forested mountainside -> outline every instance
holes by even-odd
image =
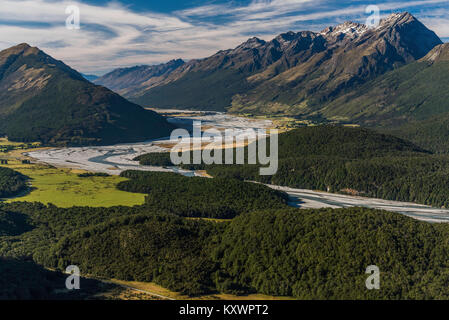
[[[392,200],[415,202],[435,206],[449,206],[449,157],[445,155],[436,155],[404,140],[368,129],[337,126],[315,126],[296,129],[279,135],[279,167],[277,173],[271,176],[259,176],[260,165],[182,165],[186,169],[204,169],[215,178],[231,178],[306,189],[345,193]],[[138,157],[142,165],[155,165],[170,161],[169,153],[163,154],[149,154]]]
[[[299,188],[346,193],[385,199],[420,203],[439,207],[444,206],[449,207],[449,190],[448,186],[449,160],[448,155],[435,155],[404,141],[366,129],[328,126],[320,126],[299,129],[282,134],[279,138],[279,168],[276,174],[272,176],[259,176],[259,165],[215,165],[206,167],[207,172],[215,177],[230,177]]]
[[[78,265],[82,273],[101,277],[150,282],[154,282],[172,290],[195,296],[207,293],[222,292],[237,294],[260,293],[279,296],[290,296],[299,299],[444,299],[449,297],[447,285],[449,270],[447,263],[449,231],[447,224],[432,224],[417,221],[399,214],[360,208],[311,210],[287,209],[274,209],[244,213],[228,222],[219,222],[184,218],[158,210],[145,207],[87,208],[64,209],[36,204],[19,203],[0,206],[0,211],[27,216],[31,230],[27,227],[13,234],[0,236],[0,256],[22,260],[27,258],[47,267],[63,270],[69,265]],[[370,265],[377,265],[381,272],[381,290],[370,290],[365,288],[366,268]],[[36,282],[23,282],[23,290],[34,287]],[[7,291],[6,298],[17,298],[16,294]],[[6,268],[3,259],[0,268]]]
[[[449,94],[447,88],[449,84],[449,44],[444,44],[436,47],[423,58],[396,70],[387,73],[357,89],[346,94],[328,104],[322,111],[323,116],[330,119],[337,119],[359,123],[366,126],[381,127],[383,131],[388,132],[412,141],[421,146],[437,153],[449,153],[449,129],[448,125],[449,113]]]

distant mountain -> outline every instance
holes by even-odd
[[[373,29],[360,24],[348,23],[324,30],[319,35],[325,39],[325,46],[322,50],[303,63],[299,63],[279,74],[266,71],[261,75],[251,77],[255,83],[261,79],[265,80],[248,93],[234,97],[232,111],[253,111],[259,113],[273,113],[277,112],[309,116],[320,112],[323,104],[333,100],[348,90],[352,90],[367,81],[392,70],[421,58],[437,45],[442,44],[441,40],[414,17],[408,13],[394,14],[381,21],[379,26]],[[275,64],[267,70],[275,69]]]
[[[25,44],[21,44],[0,52],[0,133],[7,135],[10,139],[18,141],[37,141],[53,145],[87,145],[112,144],[122,142],[134,142],[168,135],[172,127],[163,117],[128,101],[117,94],[103,87],[95,85],[86,80],[83,76],[60,61],[54,59],[37,48]]]
[[[95,75],[82,74],[83,77],[87,80],[92,82],[100,77],[97,76]]]
[[[142,92],[144,92],[157,84],[172,72],[185,63],[182,59],[176,59],[178,60],[173,60],[165,64],[150,66],[146,65],[127,68],[123,68],[117,69],[99,78],[95,79],[95,83],[103,85],[120,94],[137,95]]]
[[[272,114],[278,113],[307,116],[318,112],[322,104],[371,79],[421,58],[442,41],[409,13],[392,14],[382,21],[378,27],[370,28],[361,24],[350,22],[334,27],[330,27],[319,33],[313,32],[290,32],[283,34],[268,42],[255,38],[250,39],[236,48],[219,52],[209,58],[189,61],[170,71],[153,77],[150,73],[141,78],[130,72],[126,74],[132,78],[119,87],[121,71],[118,70],[108,75],[107,79],[98,79],[97,83],[103,84],[123,94],[129,99],[142,105],[163,108],[183,108]]]

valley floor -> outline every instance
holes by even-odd
[[[53,202],[60,206],[84,205],[103,206],[143,204],[144,195],[129,194],[116,190],[114,185],[123,178],[115,177],[106,178],[99,177],[82,179],[73,174],[73,170],[82,170],[107,173],[115,176],[126,170],[134,170],[176,172],[188,176],[206,176],[204,172],[184,170],[174,167],[156,167],[140,165],[134,158],[142,154],[154,152],[167,152],[175,143],[168,138],[148,142],[101,147],[62,148],[53,149],[43,148],[24,153],[39,163],[55,166],[61,169],[45,169],[59,173],[51,176],[45,171],[24,169],[17,170],[35,179],[32,185],[44,191],[34,191],[30,194],[19,199],[25,201]],[[419,220],[431,222],[449,222],[449,209],[434,208],[417,204],[319,192],[314,191],[271,186],[287,193],[291,196],[291,205],[300,208],[341,208],[359,206],[397,212]],[[247,128],[257,129],[261,128],[268,129],[274,125],[273,120],[263,119],[252,119],[219,113],[198,113],[176,110],[165,110],[169,115],[171,122],[188,126],[195,120],[200,120],[205,128],[214,128],[220,130],[227,128],[232,128],[236,130],[236,134]],[[60,200],[57,194],[62,195]]]
[[[111,146],[104,146],[46,149],[33,150],[26,154],[38,162],[60,167],[80,169],[95,172],[102,172],[114,175],[119,175],[122,171],[129,170],[156,171],[165,172],[177,172],[186,175],[198,175],[200,174],[174,168],[165,168],[159,167],[143,166],[133,159],[140,155],[155,152],[166,152],[178,143],[178,141],[167,138],[143,142],[128,144],[122,144]],[[221,113],[204,114],[200,115],[196,114],[184,114],[184,111],[178,111],[178,116],[168,118],[168,121],[180,126],[191,127],[193,121],[201,121],[203,131],[212,128],[222,131],[226,129],[234,129],[233,136],[237,137],[244,134],[246,129],[270,129],[274,123],[270,120],[257,120],[233,116]],[[190,145],[185,145],[186,148],[190,148]],[[203,142],[203,146],[207,144]]]

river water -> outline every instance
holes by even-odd
[[[155,152],[168,152],[167,146],[174,145],[179,141],[166,138],[139,143],[125,144],[110,146],[79,147],[69,148],[58,148],[34,151],[27,154],[38,162],[60,167],[76,168],[94,172],[102,172],[114,175],[119,175],[122,171],[129,170],[158,171],[167,172],[175,172],[190,176],[195,175],[195,173],[174,167],[165,168],[159,167],[143,166],[133,159],[138,156],[143,154]],[[168,121],[186,127],[191,127],[192,121],[201,121],[202,128],[214,128],[218,130],[233,129],[233,135],[236,139],[239,135],[243,135],[247,129],[266,129],[272,127],[272,122],[268,120],[256,120],[233,116],[217,112],[208,112],[204,115],[196,115],[169,118]],[[187,111],[177,111],[184,114]],[[195,138],[191,141],[199,140]]]

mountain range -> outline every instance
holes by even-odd
[[[132,101],[147,107],[210,110],[263,114],[286,114],[300,116],[321,115],[322,106],[372,79],[422,58],[432,49],[442,43],[436,34],[428,29],[412,15],[408,13],[396,13],[382,20],[377,28],[370,28],[366,25],[349,22],[317,32],[290,32],[282,34],[268,42],[254,37],[234,49],[221,51],[208,58],[185,62],[178,60],[157,66],[143,66],[116,70],[97,79],[95,83],[103,85],[123,95]]]
[[[163,117],[154,112],[145,110],[140,106],[130,102],[107,88],[93,84],[87,80],[79,73],[35,47],[31,47],[27,44],[21,44],[0,52],[0,133],[15,141],[38,141],[50,145],[94,145],[113,144],[121,142],[135,142],[168,135],[173,128]]]
[[[317,32],[306,31],[283,33],[269,42],[254,37],[233,49],[220,51],[208,58],[185,61],[179,59],[155,66],[139,66],[118,69],[96,79],[79,73],[38,49],[22,44],[0,52],[0,133],[18,141],[38,141],[54,145],[92,145],[139,141],[168,135],[173,127],[157,114],[141,107],[169,108],[224,111],[249,114],[286,115],[322,122],[348,123],[374,127],[412,141],[424,148],[437,152],[449,152],[449,109],[447,88],[449,84],[449,45],[442,43],[438,36],[409,13],[395,13],[383,19],[375,29],[359,23],[349,22]]]

